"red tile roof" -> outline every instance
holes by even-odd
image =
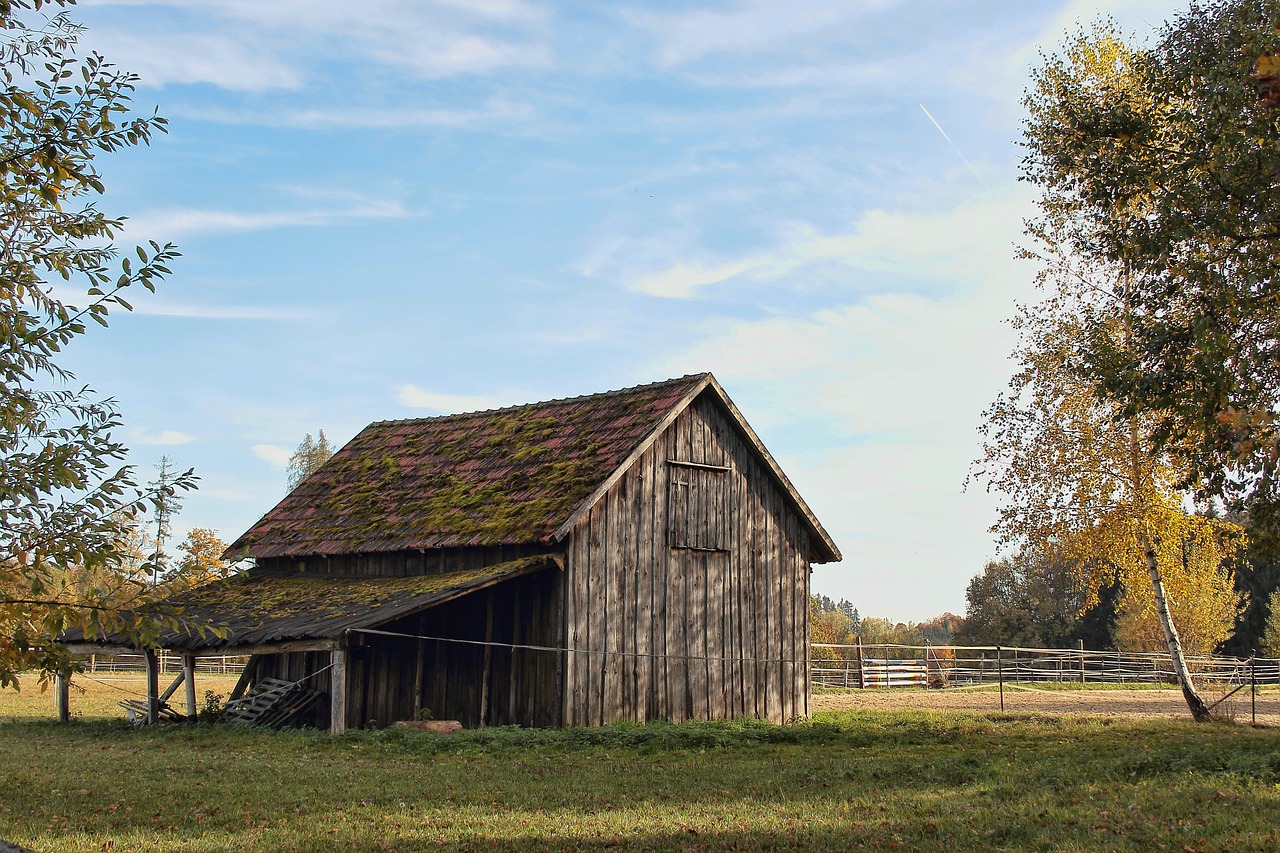
[[[262,558],[544,542],[655,428],[680,400],[712,381],[708,373],[611,392],[474,413],[374,423],[364,429],[228,548],[228,555]]]

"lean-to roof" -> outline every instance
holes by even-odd
[[[381,625],[509,579],[555,566],[546,556],[522,558],[478,569],[413,577],[343,577],[297,574],[287,576],[250,573],[203,585],[167,598],[158,605],[192,627],[167,630],[156,640],[155,646],[174,650],[214,652],[224,649],[293,641],[338,639],[348,631]],[[69,642],[85,642],[78,632],[63,639]],[[198,626],[218,628],[219,637]],[[101,641],[109,644],[123,641],[111,636]]]

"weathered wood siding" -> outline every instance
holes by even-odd
[[[292,574],[301,572],[334,576],[367,576],[396,577],[438,574],[475,569],[528,556],[549,553],[556,549],[543,545],[501,545],[501,546],[384,552],[322,556],[264,558],[256,562],[255,572],[266,574]]]
[[[554,652],[357,633],[352,634],[349,649],[347,728],[384,727],[396,721],[414,719],[415,710],[429,709],[435,719],[459,719],[465,726],[506,725],[557,726],[562,721],[562,655]],[[563,573],[555,568],[493,586],[384,626],[384,630],[408,635],[559,648],[563,627]],[[262,655],[255,678],[270,677],[296,681],[310,676],[309,685],[327,693],[330,688],[328,652]],[[304,722],[322,729],[329,726],[329,704],[320,703]]]
[[[751,447],[706,394],[689,406],[591,510],[568,539],[564,719],[566,724],[595,725],[619,720],[761,718],[779,722],[808,714],[807,650],[810,542],[808,532]]]

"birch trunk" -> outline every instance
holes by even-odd
[[[1209,720],[1209,711],[1197,690],[1185,658],[1179,636],[1170,611],[1162,574],[1159,565],[1157,548],[1149,526],[1149,507],[1147,501],[1150,485],[1148,481],[1149,471],[1140,438],[1137,420],[1131,417],[1129,421],[1129,459],[1133,504],[1138,513],[1137,534],[1152,587],[1158,619],[1163,630],[1175,676],[1193,718],[1200,723]],[[1131,307],[1128,300],[1129,288],[1129,277],[1127,271],[1122,279],[1124,339],[1127,350],[1132,344]]]
[[[1170,613],[1162,576],[1159,567],[1155,545],[1144,520],[1140,529],[1140,541],[1154,593],[1157,615],[1163,630],[1175,675],[1189,709],[1194,719],[1200,723],[1210,719],[1209,711],[1197,690],[1186,662],[1177,630]]]

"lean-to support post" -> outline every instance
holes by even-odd
[[[185,694],[187,710],[187,721],[193,723],[197,722],[198,716],[195,682],[196,656],[192,654],[183,654],[183,673],[185,685]]]
[[[57,720],[62,723],[68,723],[70,718],[69,701],[69,691],[70,673],[65,671],[59,671],[55,676],[54,700]]]
[[[160,701],[159,690],[159,663],[154,649],[148,648],[143,650],[145,659],[147,683],[147,724],[154,724],[158,722]]]
[[[347,673],[348,653],[346,648],[335,648],[331,650],[330,689],[331,706],[330,711],[330,733],[334,735],[342,734],[345,730],[347,719]]]

